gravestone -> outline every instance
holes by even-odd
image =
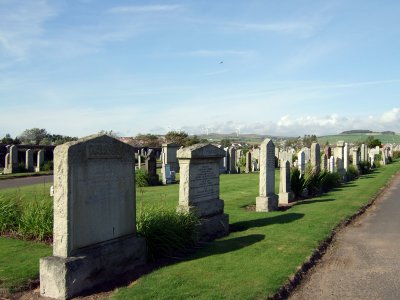
[[[273,142],[269,139],[265,139],[260,148],[260,155],[259,166],[260,170],[259,181],[259,195],[256,199],[256,211],[261,212],[265,212],[275,210],[278,208],[278,197],[275,193],[275,147]]]
[[[320,171],[320,166],[321,162],[320,155],[320,145],[317,143],[312,143],[311,148],[311,164],[313,172],[319,173]]]
[[[345,143],[343,150],[343,167],[345,171],[348,171],[349,169],[349,148],[348,143]]]
[[[170,165],[168,164],[163,164],[161,169],[162,177],[162,182],[164,185],[173,183],[172,182],[171,171]]]
[[[322,158],[322,169],[324,172],[328,171],[328,159],[326,154],[324,154]]]
[[[27,149],[25,155],[25,168],[28,172],[32,172],[34,171],[33,160],[33,153],[31,149]]]
[[[152,149],[150,149],[147,156],[145,160],[145,171],[148,173],[149,177],[149,184],[152,185],[158,185],[159,183],[159,176],[156,169],[157,167],[155,151]]]
[[[336,168],[336,170],[342,177],[345,173],[344,164],[344,150],[345,144],[343,141],[339,141],[337,142],[337,146],[335,149]]]
[[[136,237],[136,208],[134,148],[107,135],[95,135],[55,147],[54,156],[54,211],[53,256],[40,259],[40,291],[42,296],[60,299],[71,298],[98,286],[102,286],[107,282],[127,272],[132,272],[137,266],[146,263],[146,247],[144,239]]]
[[[9,151],[8,156],[6,154],[5,163],[5,167],[3,171],[4,174],[8,174],[17,173],[18,171],[18,150],[17,146],[13,145],[9,147]]]
[[[138,169],[141,169],[142,160],[142,156],[140,153],[138,156]]]
[[[162,164],[166,164],[170,165],[170,170],[172,171],[179,172],[179,164],[177,158],[177,151],[180,147],[179,145],[172,143],[164,143],[166,144],[162,144]]]
[[[366,162],[368,161],[368,149],[366,145],[364,144],[362,144],[361,147],[361,161]]]
[[[279,204],[287,204],[292,202],[294,198],[294,196],[291,190],[290,175],[290,162],[287,160],[281,162],[280,175],[279,199]]]
[[[298,165],[300,173],[300,175],[303,175],[305,172],[305,152],[303,150],[298,153]]]
[[[329,166],[328,170],[330,173],[334,173],[335,171],[335,160],[334,156],[331,156],[329,159]]]
[[[228,169],[228,173],[231,174],[235,174],[237,173],[236,166],[236,149],[234,147],[230,147],[228,150],[229,154]]]
[[[324,152],[328,159],[332,156],[332,151],[330,146],[325,146],[324,151]]]
[[[219,194],[220,190],[219,169],[219,160],[225,156],[225,151],[210,144],[197,144],[192,146],[180,149],[177,153],[181,170],[180,175],[179,202],[178,211],[193,212],[197,214],[200,219],[199,234],[198,239],[202,241],[210,240],[227,235],[229,232],[229,216],[224,213],[224,201],[220,199]]]
[[[251,171],[252,166],[251,165],[251,154],[249,150],[246,154],[246,162],[245,173],[250,173]]]
[[[359,168],[360,163],[360,159],[359,157],[360,151],[359,147],[353,147],[352,150],[352,160],[353,165],[357,168]]]
[[[40,172],[42,167],[42,165],[44,162],[44,150],[39,150],[37,154],[37,164],[35,170],[35,172]]]

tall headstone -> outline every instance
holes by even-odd
[[[149,184],[152,185],[158,185],[159,183],[159,177],[156,170],[157,170],[156,155],[154,150],[152,149],[150,149],[147,156],[145,160],[145,170],[148,174],[149,176]]]
[[[18,150],[17,146],[13,145],[11,147],[10,145],[8,156],[8,158],[6,154],[6,159],[4,171],[3,170],[4,174],[10,174],[18,172]]]
[[[280,176],[279,198],[279,204],[287,204],[293,201],[294,197],[294,196],[291,190],[290,175],[290,163],[287,159],[286,161],[281,161]]]
[[[326,171],[330,170],[328,168],[328,159],[326,154],[324,154],[322,158],[322,170],[326,172]]]
[[[179,164],[177,158],[177,151],[180,147],[179,145],[172,143],[164,143],[166,144],[162,144],[162,163],[170,165],[171,172],[172,171],[179,172]]]
[[[42,165],[44,162],[44,150],[39,150],[37,154],[37,164],[35,170],[36,172],[40,172],[42,167]]]
[[[345,171],[348,171],[349,169],[349,148],[348,143],[345,143],[343,150],[343,169],[344,167]]]
[[[146,247],[144,239],[136,237],[136,208],[134,148],[125,143],[106,135],[95,135],[55,147],[54,156],[54,211],[53,256],[40,259],[40,291],[43,296],[60,299],[66,299],[71,298],[100,285],[127,272],[132,272],[137,266],[146,263]]]
[[[27,149],[25,155],[25,169],[29,172],[33,172],[34,168],[33,163],[33,153],[31,149]]]
[[[338,173],[343,176],[345,174],[344,163],[344,149],[345,145],[344,141],[339,141],[337,142],[337,146],[335,149],[336,167]]]
[[[234,147],[230,147],[228,150],[229,154],[228,171],[229,174],[235,174],[237,173],[236,166],[236,149]]]
[[[276,210],[278,207],[278,197],[275,193],[275,147],[273,142],[269,139],[265,139],[260,148],[260,160],[259,191],[259,195],[256,199],[256,211],[261,212]]]
[[[306,160],[305,156],[305,152],[303,150],[298,153],[298,165],[300,173],[302,176],[305,172],[305,167],[306,165],[305,160]]]
[[[141,169],[142,161],[142,156],[140,153],[138,156],[138,169]]]
[[[330,146],[325,146],[324,151],[324,152],[328,159],[332,156],[332,151]]]
[[[321,160],[320,151],[320,145],[317,143],[312,143],[311,148],[311,164],[313,171],[319,173],[320,171]]]
[[[352,150],[352,162],[354,167],[358,168],[360,163],[360,159],[359,154],[360,154],[359,147],[353,147]]]
[[[251,164],[252,164],[251,156],[251,152],[249,150],[246,154],[246,162],[245,173],[250,173],[252,168]]]
[[[329,165],[328,170],[330,173],[334,173],[335,171],[335,160],[334,156],[331,156],[329,159]]]
[[[361,153],[361,157],[360,160],[364,162],[364,161],[368,161],[368,153],[367,146],[364,144],[362,144],[360,148]]]
[[[224,201],[219,198],[219,160],[225,156],[225,152],[221,149],[210,144],[197,144],[192,146],[180,149],[177,153],[181,170],[180,175],[179,202],[178,211],[194,212],[200,217],[200,231],[198,239],[204,241],[224,236],[229,233],[229,216],[224,213]]]

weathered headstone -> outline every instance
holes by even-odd
[[[261,212],[276,210],[278,207],[278,197],[275,193],[275,148],[274,144],[271,139],[267,139],[260,145],[260,164],[259,187],[259,195],[256,199],[256,211]]]
[[[138,156],[138,169],[141,169],[142,161],[142,156],[140,153]]]
[[[228,171],[229,174],[235,174],[237,173],[236,166],[236,149],[234,147],[230,147],[228,150],[229,154]]]
[[[348,171],[349,169],[349,148],[348,143],[345,143],[343,150],[343,169],[344,167],[345,171]]]
[[[157,166],[156,162],[156,158],[155,151],[152,149],[150,149],[147,156],[145,160],[145,171],[148,173],[149,177],[149,184],[152,185],[158,185],[159,183],[159,177],[156,170]]]
[[[161,169],[162,177],[162,181],[164,185],[173,183],[172,182],[171,172],[170,165],[168,164],[163,164]]]
[[[229,216],[224,213],[224,201],[219,198],[219,162],[221,158],[225,156],[225,152],[221,149],[210,144],[199,144],[180,149],[177,153],[181,170],[180,175],[179,202],[178,211],[195,212],[200,218],[200,229],[199,240],[210,240],[227,235],[229,232]]]
[[[54,153],[54,211],[53,256],[40,259],[40,291],[43,296],[60,299],[71,298],[121,275],[134,270],[136,266],[146,262],[146,247],[144,239],[136,237],[136,209],[134,148],[109,136],[103,135],[96,135],[61,145],[56,147]]]
[[[166,164],[170,165],[171,172],[172,171],[179,172],[179,164],[177,158],[177,151],[180,147],[179,145],[172,143],[164,143],[166,144],[162,144],[162,164]]]
[[[17,146],[13,145],[11,147],[10,145],[8,156],[6,154],[5,163],[4,174],[10,174],[18,172],[18,150]]]
[[[298,165],[300,173],[302,176],[305,172],[305,165],[306,167],[305,159],[306,161],[305,156],[305,152],[303,150],[298,153]]]
[[[354,162],[352,162],[355,167],[358,168],[360,164],[360,160],[359,153],[360,155],[359,147],[353,147],[352,150],[352,161]]]
[[[279,199],[279,204],[287,204],[293,201],[294,197],[294,196],[291,190],[290,175],[290,162],[287,160],[281,162],[280,175]]]
[[[336,169],[340,176],[342,176],[345,174],[344,163],[344,148],[345,144],[343,141],[339,141],[337,142],[337,146],[335,149],[336,168]]]
[[[326,155],[328,159],[332,156],[332,151],[330,146],[325,146],[324,150],[324,154]]]
[[[331,156],[329,159],[329,165],[328,170],[330,173],[334,173],[335,171],[335,160],[334,156]]]
[[[249,150],[246,154],[246,162],[245,173],[250,173],[251,171],[251,163],[252,165],[251,157],[251,153]]]
[[[25,155],[25,169],[29,172],[33,172],[34,168],[33,163],[33,153],[31,149],[27,149]]]
[[[320,145],[317,143],[312,143],[311,148],[311,164],[313,171],[319,173],[320,171],[321,158],[320,155]]]
[[[322,158],[322,170],[326,172],[326,171],[330,170],[328,168],[328,159],[326,154],[324,154]]]
[[[37,162],[35,170],[35,172],[39,172],[43,169],[40,168],[42,168],[42,164],[44,163],[44,150],[39,150],[37,154]]]

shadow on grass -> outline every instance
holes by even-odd
[[[315,203],[319,203],[335,201],[337,199],[330,198],[328,199],[323,199],[309,200],[305,200],[298,202],[295,204],[296,206],[299,205],[311,204]]]
[[[276,216],[256,219],[244,221],[237,222],[232,224],[230,224],[230,232],[237,232],[244,231],[251,228],[258,227],[262,227],[274,224],[283,224],[292,222],[300,219],[304,217],[304,214],[300,213],[286,213],[288,214],[283,214]]]
[[[137,267],[134,271],[125,274],[114,278],[110,278],[110,281],[94,288],[81,293],[81,296],[86,296],[101,293],[107,293],[119,288],[128,286],[141,277],[163,267],[168,266],[187,261],[199,259],[204,257],[236,251],[254,244],[261,241],[265,238],[265,235],[259,234],[252,234],[250,235],[214,241],[201,245],[200,248],[192,249],[190,254],[184,257],[179,258],[175,257],[159,259],[153,262],[149,262],[145,265]]]

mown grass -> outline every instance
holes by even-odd
[[[396,162],[326,194],[320,197],[301,202],[284,212],[256,213],[245,208],[255,204],[255,198],[258,194],[258,174],[221,175],[220,197],[225,201],[225,212],[230,215],[231,234],[227,237],[208,244],[197,252],[178,263],[160,269],[140,278],[130,287],[120,289],[111,297],[119,299],[171,298],[175,299],[192,298],[212,299],[217,298],[236,298],[245,299],[264,298],[273,293],[288,279],[338,223],[355,213],[360,207],[369,201],[400,167],[400,162]],[[51,254],[51,247],[41,244],[0,238],[0,255],[6,259],[0,261],[0,288],[17,287],[38,276],[38,258]],[[148,208],[161,206],[167,209],[175,209],[178,202],[178,194],[179,184],[175,185],[137,188],[137,214]],[[18,189],[0,190],[0,196],[19,197],[20,201],[32,201],[43,198],[52,201],[48,195],[49,185],[41,184]],[[13,268],[15,261],[21,261],[18,267],[24,270],[20,272]],[[11,242],[15,242],[15,250],[7,245]],[[43,254],[38,252],[40,248],[49,251]],[[278,185],[279,176],[276,176],[276,192]]]
[[[317,138],[320,145],[324,145],[327,141],[334,144],[336,143],[336,141],[342,140],[342,141],[350,143],[363,142],[370,136],[374,136],[374,138],[379,139],[382,143],[386,144],[387,143],[393,143],[397,144],[400,143],[400,135],[398,134],[393,135],[389,134],[382,134],[376,133],[378,134],[345,134],[337,135],[321,136]]]
[[[53,174],[53,171],[43,171],[39,172],[25,172],[21,173],[5,174],[0,174],[0,180],[4,180],[17,178],[30,177],[40,176],[45,175],[49,175]]]

